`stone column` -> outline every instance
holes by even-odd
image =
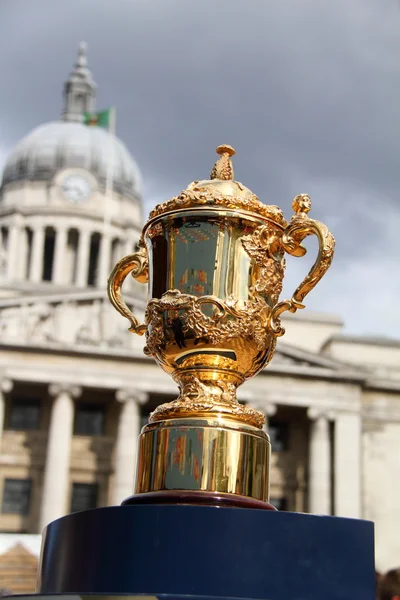
[[[361,435],[361,417],[360,413],[344,413],[338,412],[335,416],[334,439],[334,503],[335,515],[343,517],[361,518],[361,446],[362,442]]]
[[[18,272],[18,280],[25,280],[27,276],[28,254],[28,236],[27,229],[23,228],[19,237],[19,259],[17,268]]]
[[[45,230],[44,226],[39,226],[34,228],[33,233],[33,237],[32,256],[30,270],[30,275],[29,279],[33,282],[41,282],[43,274],[44,252]]]
[[[309,408],[307,414],[311,420],[310,435],[309,458],[309,513],[331,515],[331,445],[329,423],[329,416],[326,412],[313,408]]]
[[[116,444],[115,461],[115,479],[112,500],[112,504],[119,505],[125,499],[133,494],[136,474],[136,467],[138,444],[138,439],[140,432],[140,406],[146,403],[148,395],[145,393],[135,389],[125,389],[117,391],[116,396],[117,401],[121,403],[121,410],[119,420]]]
[[[7,378],[3,378],[0,382],[0,455],[1,453],[1,443],[4,427],[5,405],[5,394],[10,392],[13,387],[13,382]]]
[[[61,284],[65,283],[65,273],[64,264],[66,255],[67,247],[67,231],[66,227],[59,227],[56,231],[55,249],[54,260],[54,275],[53,279],[56,284]]]
[[[51,416],[48,440],[40,520],[40,531],[51,521],[66,514],[69,488],[69,476],[71,443],[73,430],[74,408],[74,399],[80,395],[81,391],[79,387],[66,384],[52,384],[49,388],[50,395],[54,397]]]
[[[19,265],[17,261],[18,255],[20,236],[20,228],[18,223],[16,221],[10,225],[9,230],[8,244],[7,255],[7,280],[15,280],[19,278]]]
[[[90,247],[90,243],[91,231],[83,229],[79,233],[78,247],[77,266],[77,280],[76,282],[79,287],[87,287],[89,264]]]
[[[103,234],[101,238],[99,259],[98,268],[97,287],[104,289],[106,287],[108,278],[110,274],[111,250],[111,237],[107,234]]]

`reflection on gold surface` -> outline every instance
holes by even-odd
[[[172,419],[148,425],[144,428],[140,437],[138,473],[136,487],[136,493],[172,490],[187,490],[228,493],[247,496],[267,502],[269,482],[268,478],[270,447],[268,436],[262,430],[249,426],[239,426],[228,420],[220,419]]]

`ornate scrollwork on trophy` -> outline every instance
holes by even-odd
[[[219,345],[236,337],[254,341],[260,351],[265,348],[266,326],[270,310],[263,298],[257,297],[240,305],[236,298],[230,297],[224,301],[214,296],[204,296],[199,298],[188,294],[183,294],[178,290],[169,290],[159,299],[151,299],[148,303],[145,318],[147,329],[145,354],[163,353],[167,340],[165,333],[166,328],[170,329],[171,333],[179,331],[183,334],[181,343],[184,348],[184,335],[188,334],[207,344]],[[165,321],[165,312],[182,310],[182,315],[176,314]],[[213,308],[213,313],[210,317],[203,312],[204,307]]]
[[[110,276],[110,281],[114,284],[108,286],[108,292],[109,298],[114,307],[124,316],[129,320],[130,324],[129,331],[142,336],[146,330],[146,325],[140,324],[126,304],[122,295],[122,285],[128,274],[131,274],[139,283],[147,283],[149,273],[148,254],[142,237],[138,245],[138,252],[127,256],[119,261],[114,268]]]
[[[247,197],[233,196],[226,197],[221,194],[215,194],[211,187],[202,187],[200,182],[196,182],[195,186],[183,191],[177,196],[166,202],[158,205],[151,211],[149,218],[152,219],[165,213],[172,212],[182,209],[200,207],[205,205],[212,206],[234,210],[244,210],[251,213],[259,214],[278,223],[283,227],[286,227],[286,222],[280,209],[276,206],[263,204],[254,193]]]
[[[148,234],[151,239],[157,236],[162,235],[163,231],[163,227],[162,227],[161,223],[156,223],[156,224],[148,229]]]
[[[282,246],[282,233],[277,227],[268,223],[257,228],[253,233],[243,237],[241,241],[246,251],[249,255],[254,260],[257,267],[255,277],[254,291],[261,294],[269,296],[274,304],[277,301],[282,290],[283,281],[286,263]]]
[[[296,257],[302,257],[308,252],[302,244],[305,238],[311,235],[316,235],[319,243],[319,252],[316,260],[308,274],[296,289],[290,300],[285,300],[275,305],[271,312],[269,328],[276,336],[282,336],[285,332],[280,320],[280,315],[286,311],[293,313],[300,309],[305,308],[303,301],[307,294],[314,288],[324,275],[332,263],[335,245],[335,239],[324,224],[316,220],[310,219],[307,215],[311,208],[311,198],[306,194],[300,194],[294,198],[292,205],[295,214],[292,218],[282,237],[282,247],[289,254]]]

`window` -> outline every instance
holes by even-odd
[[[95,508],[97,507],[98,491],[98,484],[77,483],[73,483],[72,488],[71,508],[71,512],[76,512]]]
[[[2,504],[2,514],[17,514],[25,516],[29,514],[30,510],[31,486],[31,479],[12,479],[6,478],[4,481],[3,497]]]
[[[85,112],[85,95],[78,93],[75,97],[75,107],[77,112],[81,113]]]
[[[4,251],[7,251],[8,245],[8,228],[3,226],[0,231],[1,235],[1,246]]]
[[[271,497],[270,502],[276,509],[280,511],[284,511],[287,510],[287,499],[284,497],[280,497],[278,498],[272,498]]]
[[[66,281],[70,284],[77,282],[77,266],[79,239],[79,234],[76,229],[72,229],[68,231],[67,246],[67,250],[65,260]]]
[[[105,412],[105,408],[103,405],[93,404],[77,404],[74,433],[77,435],[104,435]]]
[[[280,452],[288,450],[288,446],[289,432],[288,423],[283,422],[279,422],[271,420],[269,424],[268,433],[269,433],[272,450],[274,452]]]
[[[33,230],[27,227],[25,228],[26,242],[26,254],[23,258],[25,266],[24,274],[27,279],[30,273],[31,267],[32,258],[33,236]]]
[[[12,401],[10,416],[8,425],[8,429],[15,430],[35,430],[39,428],[40,422],[40,399],[22,398],[16,397]]]
[[[88,277],[87,282],[88,286],[95,286],[97,282],[98,271],[98,267],[100,248],[100,236],[97,232],[91,235],[90,245],[89,262]]]
[[[45,231],[44,254],[43,270],[43,274],[42,279],[45,281],[51,281],[53,273],[53,267],[55,247],[55,229],[48,227]]]
[[[110,271],[111,271],[115,264],[120,260],[122,256],[124,256],[122,247],[122,243],[120,239],[116,238],[112,241],[111,254]]]

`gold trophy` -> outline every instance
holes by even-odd
[[[151,415],[140,436],[135,496],[125,502],[184,502],[269,508],[269,471],[270,449],[269,437],[263,430],[265,416],[250,406],[239,403],[236,396],[237,387],[263,369],[272,359],[278,337],[285,333],[279,318],[283,312],[305,308],[303,301],[329,268],[334,254],[334,239],[324,224],[308,217],[312,202],[307,194],[300,194],[293,199],[294,215],[287,224],[279,207],[265,205],[247,188],[235,180],[231,157],[236,153],[230,145],[217,147],[219,157],[212,170],[210,180],[195,181],[176,197],[155,207],[143,229],[137,252],[122,259],[112,271],[108,285],[109,299],[116,309],[130,321],[130,332],[146,336],[145,354],[153,356],[162,369],[171,375],[178,385],[180,393],[176,400],[159,406]],[[285,253],[299,257],[307,253],[302,243],[308,235],[317,235],[320,253],[310,271],[289,300],[279,301],[285,270]],[[144,323],[140,324],[122,298],[122,284],[130,273],[137,281],[148,284],[148,300]]]

